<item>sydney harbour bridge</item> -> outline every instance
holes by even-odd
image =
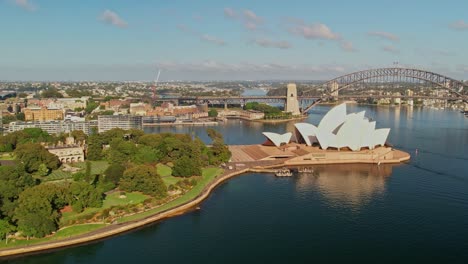
[[[372,98],[372,99],[389,98],[414,99],[431,99],[461,101],[468,103],[468,84],[440,74],[425,70],[406,68],[394,67],[392,68],[382,68],[372,69],[355,72],[341,76],[325,82],[303,92],[298,97],[303,113],[309,111],[312,107],[321,102],[344,99],[354,100]],[[376,85],[394,83],[408,83],[421,84],[426,83],[436,89],[448,91],[442,95],[420,95],[406,94],[402,95],[374,94],[363,93],[358,94],[348,93],[339,95],[339,92],[349,88],[358,86],[366,83]],[[177,103],[203,103],[225,105],[237,104],[244,105],[248,102],[286,103],[287,94],[278,96],[222,96],[218,97],[204,96],[184,96],[172,98],[160,98],[159,101],[177,101]],[[320,88],[322,92],[320,95],[312,95],[312,91],[315,91]]]

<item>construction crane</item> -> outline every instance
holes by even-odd
[[[153,105],[156,99],[156,87],[159,80],[160,75],[160,71],[159,69],[156,77],[154,80],[154,83],[152,87],[152,97]]]

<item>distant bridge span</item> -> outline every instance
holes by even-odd
[[[447,90],[458,98],[468,103],[467,93],[468,95],[468,86],[459,81],[443,75],[428,71],[416,69],[394,67],[392,68],[381,68],[365,70],[352,73],[341,76],[326,82],[321,85],[327,87],[326,95],[320,98],[316,101],[305,108],[304,112],[308,111],[318,103],[331,97],[334,92],[338,92],[349,87],[354,84],[367,80],[385,77],[402,77],[415,79],[429,82],[434,84],[439,87]],[[307,94],[307,91],[302,94]]]

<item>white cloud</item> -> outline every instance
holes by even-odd
[[[369,34],[367,35],[371,36],[376,37],[383,39],[389,40],[390,41],[397,42],[400,40],[399,36],[396,35],[388,32],[380,31],[375,31],[367,33]]]
[[[356,49],[355,49],[352,43],[353,42],[347,41],[342,40],[341,42],[340,40],[340,47],[345,51],[350,52],[354,52],[358,50]]]
[[[250,42],[259,46],[267,48],[271,48],[288,49],[292,47],[292,45],[287,41],[275,41],[268,39],[263,38],[261,39],[256,39]]]
[[[223,39],[207,34],[203,34],[191,28],[184,24],[178,24],[177,27],[180,31],[196,37],[205,42],[207,42],[215,44],[219,46],[223,46],[227,44],[226,43]]]
[[[213,43],[217,45],[222,46],[226,44],[226,42],[224,40],[210,35],[205,34],[201,36],[201,39],[205,41]]]
[[[99,19],[105,23],[110,24],[116,26],[120,28],[126,28],[128,25],[128,23],[121,18],[120,19],[119,15],[114,12],[110,10],[106,10],[100,15]]]
[[[308,25],[304,24],[297,24],[289,29],[290,32],[294,34],[299,35],[307,39],[319,39],[334,40],[338,40],[341,38],[340,35],[332,31],[329,27],[324,24],[319,23],[315,23],[315,24]]]
[[[224,15],[229,18],[237,18],[237,15],[235,11],[231,8],[224,8]]]
[[[288,18],[288,22],[292,23],[292,26],[289,27],[289,32],[296,35],[301,36],[306,39],[315,40],[326,40],[333,41],[337,42],[342,50],[348,52],[353,52],[358,50],[353,47],[353,43],[349,41],[344,39],[341,35],[337,33],[332,31],[327,25],[320,23],[316,23],[308,25],[301,20]]]
[[[256,13],[251,10],[246,9],[241,12],[237,13],[234,9],[230,8],[224,8],[224,16],[230,19],[233,19],[238,21],[242,23],[244,27],[245,28],[250,31],[254,31],[258,29],[259,27],[263,22],[264,21],[262,17],[258,16]]]
[[[32,1],[27,0],[14,0],[14,3],[18,6],[28,11],[34,11],[38,8],[33,4],[30,2]]]
[[[451,28],[459,30],[468,30],[468,23],[467,23],[463,20],[458,20],[451,24],[450,25]]]
[[[251,10],[245,10],[243,11],[244,19],[247,21],[255,23],[262,23],[263,19],[256,14]]]
[[[400,50],[396,49],[396,47],[389,45],[385,46],[383,46],[382,49],[383,51],[396,54],[400,52],[398,51]]]

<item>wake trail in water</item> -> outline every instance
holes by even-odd
[[[446,158],[451,159],[461,160],[468,161],[468,158],[452,155],[445,154],[431,151],[430,150],[418,148],[418,152],[421,153],[425,153],[434,155]],[[411,151],[410,150],[402,146],[397,145],[393,146],[398,149],[402,149],[407,151]]]
[[[408,165],[420,170],[432,173],[433,174],[439,175],[442,176],[447,176],[452,179],[468,184],[468,179],[464,177],[457,175],[447,173],[424,167],[421,166],[417,164],[410,164],[412,163],[408,164]]]

